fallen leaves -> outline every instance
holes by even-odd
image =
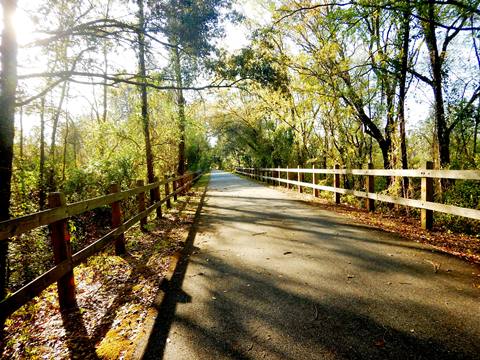
[[[74,273],[77,290],[77,298],[78,308],[69,315],[64,315],[65,322],[59,310],[55,285],[50,286],[39,296],[13,314],[6,322],[5,331],[5,345],[2,358],[15,359],[35,358],[44,359],[87,359],[100,357],[104,359],[127,359],[133,352],[137,337],[142,335],[143,323],[159,289],[161,280],[168,269],[170,256],[179,250],[181,241],[185,239],[191,224],[203,189],[199,188],[196,192],[190,192],[189,197],[180,198],[171,213],[165,213],[161,220],[149,222],[149,232],[143,232],[134,227],[126,235],[128,254],[122,257],[114,256],[111,249],[89,259],[86,263],[74,269]]]
[[[252,236],[256,236],[263,235],[267,234],[267,232],[259,232],[257,233],[253,233]]]
[[[433,266],[433,269],[435,273],[439,273],[438,272],[441,266],[441,264],[427,259],[425,259],[425,261]]]

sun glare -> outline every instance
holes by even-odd
[[[15,14],[14,19],[14,23],[15,29],[17,36],[17,40],[19,45],[23,45],[27,44],[31,42],[36,39],[35,32],[35,28],[34,24],[31,20],[27,13],[22,9],[18,8]]]

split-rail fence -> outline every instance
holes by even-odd
[[[423,229],[431,229],[433,225],[433,211],[474,219],[480,221],[480,210],[439,203],[434,201],[434,188],[433,179],[468,180],[480,181],[480,170],[434,170],[432,162],[428,161],[423,169],[374,169],[371,163],[367,169],[340,169],[340,165],[335,165],[333,169],[301,168],[246,168],[240,167],[236,168],[235,172],[257,180],[279,185],[284,183],[288,189],[296,185],[299,192],[303,192],[303,188],[312,188],[314,196],[318,197],[320,190],[332,192],[335,203],[340,204],[340,195],[352,195],[365,199],[366,210],[373,211],[375,207],[375,201],[379,201],[389,203],[421,209],[421,223]],[[421,178],[421,199],[412,199],[375,192],[375,177],[406,177]],[[340,175],[349,175],[366,176],[365,191],[342,188],[340,184]],[[333,175],[333,186],[319,184],[319,174]],[[312,174],[312,182],[304,182],[304,174]]]
[[[66,203],[64,194],[59,192],[49,193],[48,202],[49,209],[9,220],[0,222],[0,242],[8,241],[12,238],[39,227],[48,225],[53,249],[55,266],[10,295],[0,302],[0,320],[2,321],[22,306],[27,303],[56,281],[60,310],[68,310],[76,305],[73,269],[91,256],[97,254],[109,244],[114,243],[116,255],[120,255],[126,253],[124,233],[139,221],[142,228],[146,225],[148,215],[155,210],[158,218],[162,216],[161,206],[165,203],[167,208],[171,208],[171,199],[177,200],[177,195],[187,191],[202,175],[201,171],[174,177],[166,177],[162,182],[156,177],[154,182],[144,185],[144,180],[137,180],[136,187],[121,192],[118,184],[112,184],[108,195],[98,197],[69,204]],[[106,205],[111,205],[112,223],[112,229],[99,239],[76,253],[72,254],[67,224],[69,218]],[[122,219],[121,201],[127,199],[136,195],[138,211],[136,215],[126,221]],[[145,194],[150,191],[150,206],[146,205]],[[160,187],[164,187],[165,194],[161,199],[160,192]]]

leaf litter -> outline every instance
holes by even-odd
[[[143,323],[159,289],[160,284],[170,265],[170,256],[179,250],[188,233],[189,228],[193,223],[195,211],[199,203],[203,186],[192,189],[186,196],[180,197],[178,202],[172,204],[174,208],[159,220],[150,220],[146,233],[137,226],[125,234],[128,253],[121,257],[115,256],[111,247],[74,269],[78,307],[67,314],[61,314],[58,304],[55,283],[37,297],[21,308],[6,320],[2,359],[128,359],[132,357],[138,337],[144,336]]]

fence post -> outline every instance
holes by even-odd
[[[368,175],[366,178],[366,186],[367,194],[373,193],[375,192],[375,188],[374,177],[373,175]],[[368,197],[365,201],[366,209],[369,211],[374,211],[375,207],[374,200],[369,198]],[[373,169],[373,163],[368,163],[368,169]]]
[[[303,180],[303,173],[302,173],[299,171],[300,167],[300,165],[297,165],[297,178],[298,182],[302,182]],[[298,192],[301,193],[303,192],[302,186],[298,185]]]
[[[286,173],[286,177],[287,181],[290,181],[290,177],[289,168],[287,165],[286,169],[287,169]],[[286,187],[288,189],[290,189],[290,183],[287,182]]]
[[[139,193],[138,193],[136,197],[137,201],[138,211],[139,213],[145,210],[146,209],[145,202],[145,192],[143,191]],[[144,217],[140,219],[140,228],[145,231],[145,227],[147,223],[147,217]],[[136,182],[136,186],[139,187],[143,187],[144,185],[144,181],[140,179],[139,178]]]
[[[112,228],[116,228],[122,225],[123,221],[122,220],[122,215],[121,202],[117,201],[111,204],[112,218]],[[120,255],[126,253],[124,235],[122,232],[115,240],[115,251],[116,255]],[[110,185],[110,193],[116,193],[120,191],[120,186],[116,183]]]
[[[430,202],[433,201],[433,179],[429,177],[421,177],[421,200],[426,202],[426,201]],[[433,210],[421,209],[421,224],[423,229],[432,229],[433,225]],[[433,161],[427,161],[425,165],[425,170],[429,170],[433,169]]]
[[[159,185],[152,189],[154,194],[154,202],[157,202],[161,200],[160,197],[160,189]],[[157,218],[162,218],[162,211],[161,206],[158,206],[156,210],[156,214]],[[154,180],[155,183],[159,182],[159,179],[157,175],[156,177],[155,175]]]
[[[169,210],[171,207],[171,202],[169,196],[170,192],[169,188],[168,175],[164,175],[165,185],[165,192],[166,202],[166,206]]]
[[[69,233],[67,227],[67,219],[63,219],[49,225],[49,230],[53,247],[54,261],[56,265],[66,260],[72,263],[72,253]],[[63,311],[77,306],[75,296],[75,284],[72,267],[72,270],[60,278],[57,282],[57,287],[60,309]],[[58,192],[48,193],[48,208],[54,208],[64,206],[66,205],[65,197],[63,193]]]
[[[279,180],[278,181],[278,186],[281,186],[281,180],[280,182],[281,176],[280,167],[277,167],[277,176]]]
[[[312,183],[315,185],[319,184],[318,183],[318,175],[313,171],[312,172]],[[319,197],[319,190],[315,188],[313,190],[314,197]],[[315,169],[315,165],[312,165],[312,170],[316,170]]]
[[[334,175],[334,187],[336,188],[340,188],[340,174],[336,173]],[[340,193],[336,192],[334,194],[334,200],[336,204],[340,204]],[[339,164],[335,164],[334,166],[334,170],[338,170],[340,169],[340,165]]]
[[[174,201],[177,201],[177,192],[176,194],[177,186],[177,181],[175,180],[173,181],[172,182],[172,192],[174,193],[173,197]],[[189,187],[187,184],[186,190],[188,190],[188,186]],[[173,176],[176,176],[174,173]],[[180,185],[183,186],[183,184]]]

